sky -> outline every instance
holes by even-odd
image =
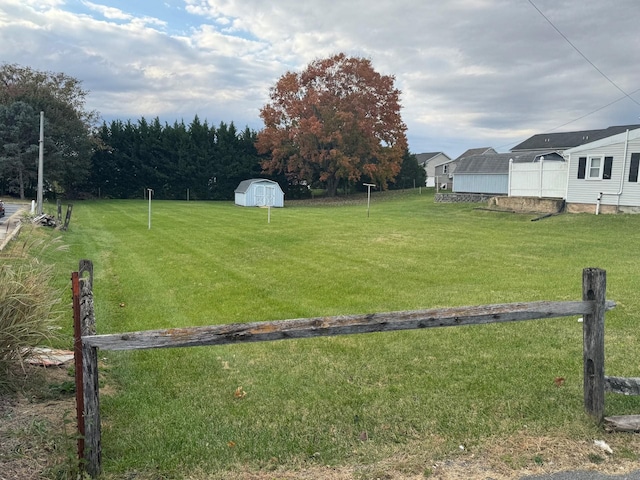
[[[401,93],[402,114],[411,153],[442,152],[454,159],[469,148],[492,147],[502,153],[534,134],[604,128],[613,125],[640,124],[640,5],[637,0],[223,0],[0,0],[0,63],[16,64],[43,71],[62,72],[79,80],[88,92],[86,109],[97,111],[105,122],[160,118],[161,123],[191,122],[196,116],[214,126],[233,122],[238,129],[262,130],[259,109],[267,103],[270,89],[285,72],[300,72],[312,61],[339,53],[369,59],[377,72],[393,76]]]

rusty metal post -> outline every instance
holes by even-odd
[[[72,272],[72,279],[73,308],[74,328],[74,355],[77,417],[78,439],[77,443],[78,457],[81,467],[84,460],[84,437],[85,433],[84,418],[84,400],[83,377],[82,344],[80,300],[80,285],[78,272]]]

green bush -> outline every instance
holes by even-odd
[[[47,344],[55,335],[55,326],[61,315],[60,304],[61,294],[53,285],[54,268],[41,260],[48,248],[55,248],[61,239],[50,239],[38,232],[38,227],[24,229],[21,233],[21,240],[11,244],[11,249],[0,265],[0,390],[9,390],[15,387],[15,381],[24,370],[24,362],[30,355],[36,346]]]

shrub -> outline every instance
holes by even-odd
[[[24,372],[24,362],[36,346],[47,344],[55,335],[55,326],[60,317],[61,292],[53,286],[54,268],[41,260],[48,248],[55,248],[61,239],[47,239],[45,235],[39,234],[37,227],[22,229],[21,237],[25,239],[11,245],[10,256],[4,259],[0,267],[0,390],[8,390],[14,387],[19,372]]]

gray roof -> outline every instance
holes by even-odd
[[[528,152],[514,153],[510,154],[513,159],[514,163],[528,163],[539,162],[543,157],[545,161],[565,161],[564,157],[559,153],[555,151],[542,150]]]
[[[611,126],[605,129],[576,131],[570,132],[546,133],[534,135],[528,139],[512,148],[512,152],[544,149],[551,150],[564,150],[622,133],[628,130],[640,128],[640,125],[623,125],[621,126]]]
[[[475,148],[469,149],[456,158],[455,161],[472,156],[476,155],[491,154],[496,154],[497,152],[491,147],[481,147],[479,148]]]
[[[463,161],[457,164],[454,175],[463,174],[508,174],[509,170],[509,160],[514,157],[512,153],[485,153],[466,156]]]
[[[513,153],[488,153],[472,155],[464,157],[464,161],[458,163],[453,175],[462,174],[508,174],[509,170],[509,162],[512,158],[514,163],[530,163],[539,161],[544,155],[545,160],[564,161],[564,158],[556,152],[545,151],[526,152],[516,155]]]
[[[442,152],[429,152],[425,153],[415,154],[418,164],[423,165],[433,158],[441,154],[448,158],[449,158],[447,155]]]
[[[234,191],[236,193],[246,193],[249,188],[252,184],[257,182],[266,183],[271,183],[279,186],[279,184],[272,180],[261,178],[256,178],[252,179],[245,180],[240,182],[238,186]]]

